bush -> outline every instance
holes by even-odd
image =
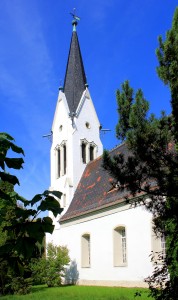
[[[12,278],[12,280],[8,287],[9,292],[11,289],[11,294],[18,294],[22,295],[30,293],[32,285],[32,280],[31,278],[15,277],[16,278]]]
[[[56,246],[51,243],[49,243],[47,247],[47,256],[46,258],[34,259],[31,264],[32,276],[34,285],[35,284],[47,284],[48,287],[60,286],[62,284],[62,280],[65,275],[65,266],[69,264],[70,260],[67,247],[63,246]]]

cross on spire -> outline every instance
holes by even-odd
[[[76,14],[76,8],[73,8],[73,12],[69,13],[71,14],[73,18],[72,23],[73,27],[73,31],[76,31],[76,27],[78,23],[79,20],[80,22],[80,16],[79,18]]]

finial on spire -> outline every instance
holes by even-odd
[[[69,13],[71,14],[73,18],[72,23],[73,27],[73,31],[76,31],[76,27],[78,23],[77,21],[80,21],[80,18],[77,16],[75,10],[76,12],[76,8],[73,8],[73,13]]]
[[[60,78],[60,82],[59,91],[60,91],[64,92],[63,91],[62,78],[61,80]]]

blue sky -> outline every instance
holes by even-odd
[[[142,88],[146,99],[150,101],[150,108],[157,116],[163,108],[168,114],[170,110],[170,95],[168,90],[159,79],[156,73],[157,59],[154,51],[158,45],[157,38],[159,34],[165,36],[165,32],[171,27],[173,14],[178,1],[172,0],[82,0],[78,1],[66,0],[0,0],[0,109],[1,113],[0,122],[0,131],[9,132],[15,139],[17,144],[25,150],[25,161],[24,168],[18,174],[21,184],[17,191],[28,199],[48,188],[50,184],[50,141],[42,136],[50,132],[57,99],[59,84],[63,83],[72,30],[70,12],[74,7],[81,20],[77,28],[85,69],[92,98],[101,123],[104,128],[112,129],[110,133],[100,136],[105,148],[109,149],[115,146],[118,142],[115,136],[115,127],[117,119],[115,92],[127,78],[134,89]]]

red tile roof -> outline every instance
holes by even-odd
[[[85,215],[92,212],[97,211],[103,208],[111,206],[121,202],[125,201],[126,192],[122,191],[119,191],[115,188],[111,184],[113,180],[106,170],[103,169],[102,164],[102,156],[92,161],[87,165],[79,183],[67,212],[61,217],[60,222],[61,223],[65,222],[80,216]],[[121,144],[109,152],[114,155],[122,153],[128,157],[128,151],[125,144]]]

